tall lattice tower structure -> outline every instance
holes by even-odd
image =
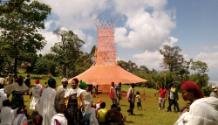
[[[97,40],[98,46],[95,52],[95,62],[92,66],[82,73],[74,77],[84,81],[93,85],[98,85],[98,90],[102,90],[102,92],[109,92],[111,84],[111,82],[127,84],[137,83],[142,82],[146,82],[147,80],[141,78],[127,71],[118,65],[116,63],[116,52],[115,47],[114,28],[114,24],[110,21],[99,21],[97,24]]]
[[[116,64],[116,51],[115,47],[114,32],[114,25],[112,21],[99,21],[97,24],[97,33],[98,45],[96,53],[96,63],[97,65],[101,65]]]

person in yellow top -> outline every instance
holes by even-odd
[[[103,101],[100,105],[100,108],[97,112],[97,118],[99,122],[99,125],[105,125],[106,123],[106,115],[108,111],[105,107],[106,107],[106,103],[104,102]]]

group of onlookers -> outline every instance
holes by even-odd
[[[175,84],[170,84],[168,88],[166,88],[166,87],[162,85],[158,91],[159,96],[158,100],[159,108],[160,110],[165,111],[165,104],[166,100],[168,100],[168,104],[169,103],[167,108],[167,112],[172,112],[172,106],[174,107],[174,111],[179,112],[180,110],[178,102],[179,97],[178,95],[178,91]]]
[[[19,76],[15,81],[8,85],[4,86],[5,82],[0,85],[0,105],[1,103],[0,112],[0,125],[63,125],[114,125],[112,124],[120,125],[124,125],[124,118],[121,112],[121,109],[117,103],[111,105],[111,109],[106,109],[106,103],[101,100],[95,105],[92,95],[93,91],[91,86],[85,85],[79,85],[80,81],[76,78],[69,80],[64,77],[61,81],[61,86],[56,87],[57,84],[55,79],[50,76],[45,87],[40,82],[40,80],[35,80],[35,84],[31,86],[30,79],[28,75],[24,80],[22,76]],[[27,108],[26,104],[24,100],[24,95],[29,95],[30,99],[31,97],[29,108],[31,112],[31,116],[27,112]],[[12,98],[9,101],[10,94]]]
[[[100,99],[98,99],[95,105],[92,94],[93,92],[93,87],[82,83],[76,78],[69,80],[66,78],[62,78],[60,86],[56,87],[57,84],[55,79],[50,76],[45,87],[40,82],[40,80],[35,80],[34,86],[31,86],[30,77],[28,74],[25,79],[21,76],[17,77],[14,81],[5,86],[7,82],[3,79],[0,79],[0,125],[72,125],[124,125],[125,119],[121,112],[120,101],[122,96],[121,83],[116,85],[112,81],[109,92],[109,96],[112,102],[111,109],[106,109],[106,103]],[[172,105],[176,112],[181,112],[182,114],[176,122],[175,125],[218,125],[218,98],[217,87],[213,86],[210,97],[204,97],[199,86],[194,81],[185,81],[181,83],[179,88],[183,98],[188,103],[183,108],[179,108],[178,99],[178,88],[175,84],[171,84],[167,89],[162,86],[159,90],[159,107],[161,110],[165,110],[165,102],[167,98],[169,103],[166,111],[172,111]],[[126,95],[129,103],[129,108],[127,111],[130,115],[134,115],[135,101],[139,110],[142,109],[142,100],[139,91],[135,91],[135,85],[131,83]],[[31,99],[29,107],[31,111],[31,115],[27,114],[26,104],[24,100],[24,96],[25,94],[30,96]],[[11,96],[9,101],[10,94]]]
[[[176,88],[176,84],[171,84],[169,88],[161,87],[158,92],[159,94],[159,108],[164,111],[165,100],[168,99],[169,104],[166,111],[172,111],[171,108],[173,105],[176,112],[181,112],[182,114],[181,115],[174,125],[218,125],[218,98],[217,87],[213,86],[212,87],[212,91],[210,95],[210,97],[205,97],[197,83],[193,82],[195,81],[187,80],[189,81],[185,81],[181,82],[180,86],[179,86],[183,99],[187,104],[182,108],[181,109],[179,108],[178,99],[178,89]]]

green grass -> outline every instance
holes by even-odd
[[[123,97],[120,103],[121,107],[121,111],[124,116],[125,118],[126,116],[126,125],[173,125],[173,124],[177,119],[181,113],[160,111],[158,107],[158,96],[155,96],[156,90],[152,89],[145,88],[141,87],[136,87],[135,90],[140,92],[143,99],[142,98],[142,102],[143,110],[138,110],[136,107],[134,110],[135,115],[132,116],[128,115],[127,110],[129,108],[129,104],[126,98],[127,97]],[[99,98],[106,102],[107,108],[109,109],[111,104],[111,100],[109,98],[107,94],[101,94],[94,98],[94,103]],[[27,105],[27,109],[29,107],[29,103],[30,99],[28,96],[25,96],[25,104]],[[129,86],[123,85],[122,88],[122,90],[127,91],[128,87]],[[184,101],[180,98],[179,102],[180,106],[184,105]],[[60,82],[60,78],[57,77],[56,79],[59,86]],[[44,79],[44,77],[41,81],[42,83],[46,82],[47,79]],[[168,106],[168,102],[166,102],[166,107]],[[32,78],[32,83],[34,83],[34,81]],[[30,113],[31,113],[31,111],[27,111]]]
[[[127,97],[123,97],[120,103],[121,105],[121,111],[124,116],[125,118],[126,116],[126,125],[173,125],[173,124],[177,119],[181,113],[160,111],[158,107],[158,96],[155,96],[156,90],[152,89],[144,88],[140,87],[136,87],[135,90],[139,91],[143,97],[144,92],[145,94],[145,99],[143,99],[142,104],[143,108],[142,110],[138,110],[136,107],[134,110],[135,115],[131,116],[132,115],[128,115],[127,110],[129,108],[129,104],[126,98]],[[111,104],[112,104],[111,101],[108,96],[108,95],[103,94],[105,95],[99,95],[107,104],[107,105],[108,110]],[[127,86],[123,88],[126,90],[127,90]],[[181,103],[183,104],[185,102],[180,102],[181,105]],[[166,106],[168,106],[168,105],[166,102]]]

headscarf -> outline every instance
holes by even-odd
[[[182,91],[183,90],[188,91],[188,92],[192,92],[196,98],[202,98],[203,97],[203,93],[202,92],[197,84],[198,83],[193,82],[195,81],[187,80],[189,81],[184,81],[182,82],[180,87]]]
[[[39,84],[40,82],[39,78],[38,80],[37,78],[35,81],[35,84]]]
[[[60,81],[63,82],[67,82],[68,81],[67,78],[64,78]]]

